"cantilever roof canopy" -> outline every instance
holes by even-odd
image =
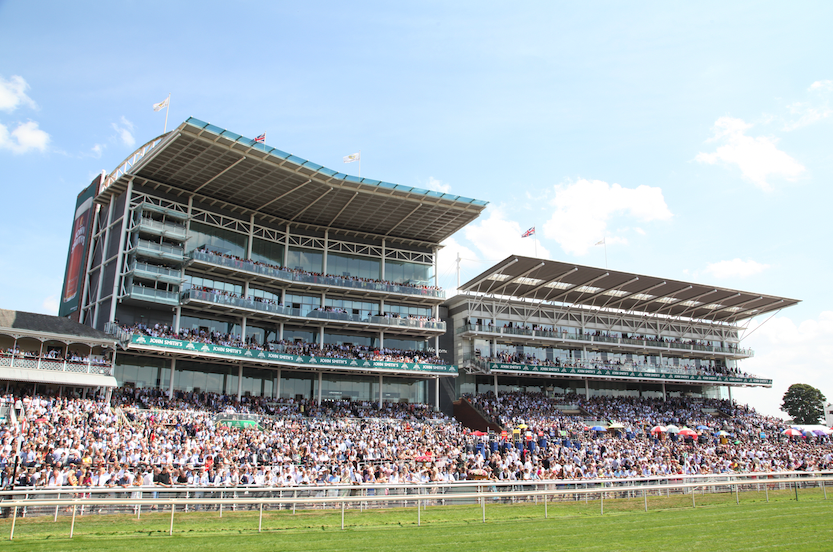
[[[275,222],[323,228],[334,228],[371,235],[437,244],[476,218],[488,202],[343,174],[194,118],[189,118],[161,140],[148,143],[152,148],[138,161],[128,168],[130,158],[105,181],[102,190],[122,191],[131,177],[138,183],[187,197],[193,193],[198,198],[245,215],[255,213]]]
[[[736,290],[561,262],[520,256],[509,256],[461,286],[460,291],[506,296],[511,298],[558,302],[580,306],[603,308],[732,323],[797,304],[798,300],[746,292]]]

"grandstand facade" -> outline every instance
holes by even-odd
[[[193,118],[141,147],[110,174],[102,173],[77,199],[60,313],[117,338],[120,350],[111,374],[117,386],[288,399],[426,403],[450,413],[452,402],[467,393],[520,391],[656,397],[690,395],[715,398],[730,395],[731,386],[768,386],[770,381],[743,374],[737,362],[754,354],[740,345],[740,325],[752,317],[795,304],[794,300],[519,256],[510,256],[460,287],[459,294],[448,299],[437,283],[437,258],[441,242],[478,217],[487,202],[346,175]]]
[[[446,302],[449,330],[454,336],[452,360],[466,370],[456,381],[457,395],[490,392],[546,392],[550,394],[574,393],[585,396],[636,396],[640,397],[697,396],[707,398],[730,398],[732,386],[771,386],[772,381],[744,373],[737,362],[754,354],[740,345],[740,324],[756,316],[797,304],[796,300],[523,256],[510,256],[459,287],[460,293]]]
[[[446,295],[437,287],[437,254],[440,242],[479,216],[486,202],[342,174],[198,120],[190,118],[174,130],[146,144],[109,175],[94,181],[87,247],[80,263],[76,248],[82,231],[83,197],[79,197],[70,252],[62,308],[83,323],[118,337],[122,350],[113,373],[120,386],[286,398],[341,399],[438,404],[439,379],[457,375],[457,368],[438,356],[439,340],[446,330],[440,311]],[[80,299],[67,292],[76,266],[81,270],[76,286]]]

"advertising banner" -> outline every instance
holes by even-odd
[[[772,385],[772,380],[759,378],[709,375],[697,375],[632,371],[600,368],[570,367],[563,367],[532,365],[489,363],[490,370],[510,372],[554,374],[608,377],[624,377],[663,380],[677,380],[683,382],[714,383],[732,383],[762,385]]]
[[[283,353],[192,342],[175,339],[154,337],[134,334],[131,338],[131,345],[178,350],[196,354],[219,355],[224,357],[280,364],[287,364],[354,369],[386,371],[402,371],[450,375],[457,375],[457,366],[379,361],[371,361],[359,359],[303,356]]]
[[[93,207],[93,200],[100,184],[101,175],[98,175],[88,187],[78,195],[69,245],[65,275],[59,308],[59,316],[68,316],[78,310],[82,290],[89,242],[91,241],[89,234],[91,229],[94,212]]]

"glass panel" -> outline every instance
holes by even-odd
[[[209,250],[224,254],[228,254],[243,258],[246,258],[247,248],[247,236],[231,231],[210,226],[195,222],[191,222],[189,235],[191,236],[186,245],[188,251],[204,247]]]
[[[321,273],[323,265],[323,252],[310,249],[290,248],[287,258],[287,268],[292,269],[299,269],[315,273]]]
[[[433,265],[420,264],[402,261],[385,260],[385,280],[398,283],[408,283],[416,285],[433,285]]]
[[[381,273],[381,260],[369,257],[351,257],[346,255],[335,253],[329,253],[327,260],[327,273],[333,275],[378,280]]]
[[[253,260],[276,266],[283,266],[284,246],[278,243],[264,240],[258,238],[254,238],[252,246],[252,252],[251,257]]]

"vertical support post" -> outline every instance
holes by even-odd
[[[378,408],[381,409],[382,408],[383,400],[383,377],[380,373],[379,378],[379,389],[378,404]]]
[[[795,496],[797,502],[799,498],[798,495],[798,482],[797,480],[794,484]]]
[[[662,382],[662,389],[663,397],[663,401],[667,401],[666,386],[665,382]]]
[[[237,400],[240,401],[242,396],[242,392],[243,370],[243,365],[241,361],[238,366],[238,383],[237,396]]]
[[[482,517],[482,522],[485,523],[486,521],[486,513],[485,506],[486,502],[485,497],[481,496],[480,501],[481,499]]]
[[[259,522],[258,533],[262,532],[262,528],[263,510],[263,504],[261,501],[259,510]]]
[[[318,374],[318,385],[317,402],[318,406],[320,406],[322,402],[322,390],[323,372],[319,371]]]
[[[496,400],[498,397],[498,375],[496,372],[493,374],[494,380],[494,393]]]
[[[765,488],[766,502],[769,503],[768,490],[769,485],[768,482],[765,486]]]
[[[384,281],[385,279],[386,281],[385,270],[386,246],[386,240],[382,238],[381,255],[381,272],[380,279]]]
[[[421,500],[419,499],[417,499],[417,504],[418,522],[418,526],[421,526]]]
[[[281,371],[279,368],[277,371],[277,376],[275,392],[274,398],[279,399],[280,399],[280,395],[281,375]]]
[[[73,504],[72,518],[71,522],[71,526],[69,538],[72,539],[73,537],[74,531],[74,527],[76,515],[76,506],[77,505]]]
[[[600,492],[600,507],[601,515],[605,514],[604,513],[604,491]]]
[[[112,291],[109,316],[108,321],[113,322],[115,319],[115,315],[118,297],[118,292],[121,281],[122,263],[124,256],[125,243],[128,226],[127,222],[133,188],[133,179],[131,178],[128,184],[125,194],[125,202],[122,220],[122,227],[120,233],[119,245],[114,273],[114,282]],[[102,266],[101,271],[105,268]],[[103,254],[102,259],[105,259]]]
[[[440,410],[440,379],[438,375],[435,379],[435,410],[438,411]]]
[[[691,490],[692,500],[692,507],[696,507],[695,498],[696,492],[695,494],[695,489],[693,486]]]
[[[548,495],[546,494],[544,494],[543,498],[544,502],[545,518],[546,520],[548,517]]]
[[[739,504],[739,486],[736,482],[735,486],[736,500],[736,504],[740,505]]]
[[[824,499],[827,500],[827,496],[826,489],[824,482],[824,480],[821,481],[821,485],[824,495]]]
[[[18,508],[19,507],[15,506],[13,512],[13,518],[11,526],[10,534],[9,539],[10,541],[13,540],[16,521],[17,516]]]
[[[328,253],[329,243],[328,234],[329,230],[326,228],[324,235],[324,248],[322,257],[322,274],[328,274]]]
[[[345,504],[343,501],[341,504],[341,528],[343,531],[344,527],[345,505]]]
[[[647,490],[643,489],[643,493],[644,507],[645,512],[649,511],[648,510],[647,492],[645,491]]]
[[[173,398],[174,388],[175,377],[176,365],[176,358],[171,358],[171,371],[169,385],[168,398],[171,399]]]
[[[585,379],[585,398],[588,399],[590,398],[589,391],[589,380],[587,379]]]
[[[169,536],[172,536],[173,527],[174,521],[175,505],[172,500],[171,507],[171,516],[170,521]]]

